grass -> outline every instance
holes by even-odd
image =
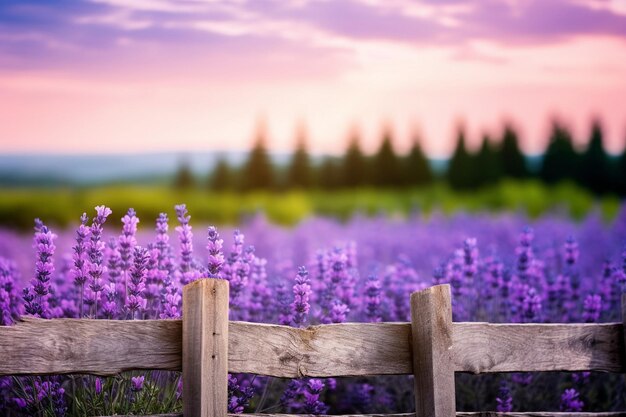
[[[392,215],[405,215],[416,210],[427,212],[439,210],[447,214],[462,210],[473,212],[478,211],[522,211],[534,218],[550,211],[563,212],[575,219],[579,219],[591,210],[598,207],[606,219],[613,218],[619,209],[620,201],[616,196],[607,196],[599,199],[572,183],[564,183],[554,186],[548,186],[536,181],[503,181],[497,185],[466,192],[456,192],[441,184],[418,189],[398,190],[363,189],[330,191],[321,190],[273,192],[263,191],[240,194],[231,192],[217,193],[199,189],[177,190],[162,185],[115,185],[85,188],[0,188],[0,225],[17,229],[28,229],[32,227],[33,219],[37,217],[52,225],[65,226],[75,223],[82,212],[91,213],[96,205],[106,204],[120,217],[130,206],[136,210],[140,218],[155,219],[162,210],[173,216],[174,204],[186,203],[195,221],[203,221],[218,224],[236,224],[246,217],[262,210],[271,221],[285,225],[292,225],[312,214],[316,214],[346,219],[358,212],[370,215],[381,213]]]

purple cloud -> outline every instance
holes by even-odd
[[[330,40],[337,37],[350,41],[381,40],[419,45],[443,45],[456,47],[459,59],[472,59],[468,43],[477,39],[494,41],[503,44],[527,44],[553,42],[575,35],[605,35],[626,38],[626,17],[607,8],[593,8],[578,0],[533,0],[516,3],[491,0],[476,2],[457,0],[412,2],[408,0],[390,0],[375,2],[361,0],[309,1],[268,0],[263,2],[219,3],[181,2],[170,0],[147,0],[141,3],[126,3],[122,0],[77,1],[63,0],[47,3],[34,0],[8,0],[0,3],[0,67],[22,69],[46,67],[97,68],[119,59],[134,63],[143,59],[151,65],[170,60],[170,53],[179,56],[182,61],[193,61],[197,55],[221,60],[215,66],[241,63],[247,55],[250,64],[264,66],[259,62],[268,62],[268,67],[275,71],[270,61],[281,62],[276,57],[316,55],[335,65],[350,65],[349,52],[330,42],[324,43],[324,35]]]

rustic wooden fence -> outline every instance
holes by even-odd
[[[558,415],[593,416],[626,416],[620,412],[592,413],[476,413],[455,411],[454,372],[479,373],[556,371],[600,371],[622,373],[626,372],[626,362],[623,323],[595,324],[501,324],[452,322],[450,290],[449,285],[439,285],[411,295],[411,323],[354,323],[323,325],[300,329],[285,326],[228,321],[228,282],[223,280],[203,279],[187,285],[183,291],[183,320],[118,321],[78,319],[39,320],[27,318],[12,327],[0,327],[0,375],[23,375],[84,373],[106,376],[129,370],[159,370],[182,371],[184,417],[227,417],[227,373],[249,373],[283,378],[394,375],[415,375],[416,414],[386,415],[392,417],[451,416],[535,416]]]

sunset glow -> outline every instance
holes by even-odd
[[[388,0],[314,1],[310,0],[240,1],[109,0],[44,2],[31,0],[0,3],[0,152],[42,152],[71,153],[218,150],[247,150],[259,119],[266,120],[271,150],[290,151],[298,124],[307,125],[310,149],[318,153],[341,153],[349,130],[357,126],[369,151],[377,145],[384,123],[393,126],[398,150],[405,150],[416,133],[424,138],[426,151],[432,156],[445,156],[450,152],[457,123],[464,123],[474,144],[484,132],[498,133],[503,120],[512,120],[522,131],[523,148],[531,154],[543,150],[551,117],[558,117],[570,124],[579,142],[587,140],[591,117],[602,117],[610,151],[622,150],[626,136],[626,0],[596,0],[424,1]]]

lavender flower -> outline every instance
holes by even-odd
[[[305,401],[304,404],[304,412],[311,414],[323,414],[328,411],[328,407],[320,400],[320,396],[324,388],[324,383],[319,379],[310,379],[307,384],[306,389],[303,393]]]
[[[590,295],[585,298],[584,303],[583,320],[588,323],[596,322],[599,320],[602,308],[602,298],[598,295]]]
[[[26,312],[37,317],[46,318],[50,318],[50,312],[48,302],[50,291],[50,284],[51,276],[54,271],[53,257],[55,249],[54,240],[56,237],[38,218],[36,220],[34,244],[37,254],[37,260],[35,266],[35,276],[31,281],[31,287],[24,290],[24,299],[26,303]]]
[[[584,406],[584,402],[579,399],[579,394],[577,390],[573,388],[569,389],[566,389],[561,396],[560,411],[567,412],[581,412]]]
[[[82,318],[83,311],[84,285],[87,281],[88,269],[88,265],[86,257],[86,247],[85,242],[90,234],[90,230],[87,224],[88,218],[85,212],[83,213],[80,219],[81,223],[76,231],[76,244],[73,248],[73,264],[72,273],[74,280],[74,284],[78,287],[79,293],[79,307],[78,316]]]
[[[13,324],[18,319],[20,312],[17,290],[15,284],[19,276],[15,263],[0,256],[0,326],[8,326]]]
[[[237,414],[242,413],[255,393],[253,387],[240,385],[238,379],[229,373],[228,378],[228,394],[229,398],[228,407],[228,412]]]
[[[571,267],[576,263],[579,257],[579,250],[577,241],[575,240],[573,236],[569,236],[566,241],[564,245],[564,258],[567,265]]]
[[[224,263],[224,257],[222,252],[223,240],[221,239],[217,230],[213,225],[208,228],[207,246],[208,254],[208,278],[221,278],[220,273],[222,266]]]
[[[193,281],[199,277],[193,267],[193,245],[192,240],[193,236],[192,232],[192,228],[189,223],[190,217],[187,213],[187,209],[185,204],[175,205],[177,217],[180,225],[175,228],[179,235],[181,260],[180,265],[180,269],[182,274],[180,279],[182,284],[185,285]]]
[[[378,322],[382,321],[382,315],[380,310],[381,298],[381,281],[372,273],[368,278],[368,279],[365,285],[365,312],[366,316],[370,322]]]
[[[507,413],[512,411],[513,398],[510,393],[508,386],[504,380],[502,380],[500,386],[498,396],[496,400],[497,405],[496,410],[501,413]]]
[[[122,232],[118,238],[118,249],[119,255],[120,273],[124,287],[122,298],[125,304],[128,293],[128,285],[129,271],[132,264],[132,256],[134,248],[137,244],[136,237],[137,227],[139,220],[134,209],[133,208],[129,208],[126,214],[121,218],[122,224]]]
[[[140,376],[131,377],[131,390],[135,392],[139,392],[143,390],[144,380],[145,382],[145,376],[142,375]]]
[[[90,228],[90,240],[87,249],[87,253],[89,261],[88,272],[90,279],[89,289],[93,292],[94,308],[94,317],[97,317],[98,309],[97,305],[98,295],[104,288],[101,282],[102,275],[106,272],[106,268],[103,263],[105,245],[101,238],[103,230],[103,226],[108,216],[113,212],[108,207],[102,206],[96,206],[96,217],[92,220],[92,224]]]
[[[298,271],[293,288],[294,300],[291,306],[292,310],[293,323],[297,327],[303,326],[306,322],[310,307],[309,300],[311,293],[311,288],[309,284],[308,272],[304,266],[303,266],[298,269]]]
[[[128,287],[129,296],[127,298],[125,306],[127,310],[131,313],[131,318],[135,319],[135,313],[143,311],[146,307],[146,300],[144,296],[146,272],[147,264],[149,259],[149,255],[147,250],[141,247],[137,246],[134,251],[134,262],[130,271],[130,283]]]

